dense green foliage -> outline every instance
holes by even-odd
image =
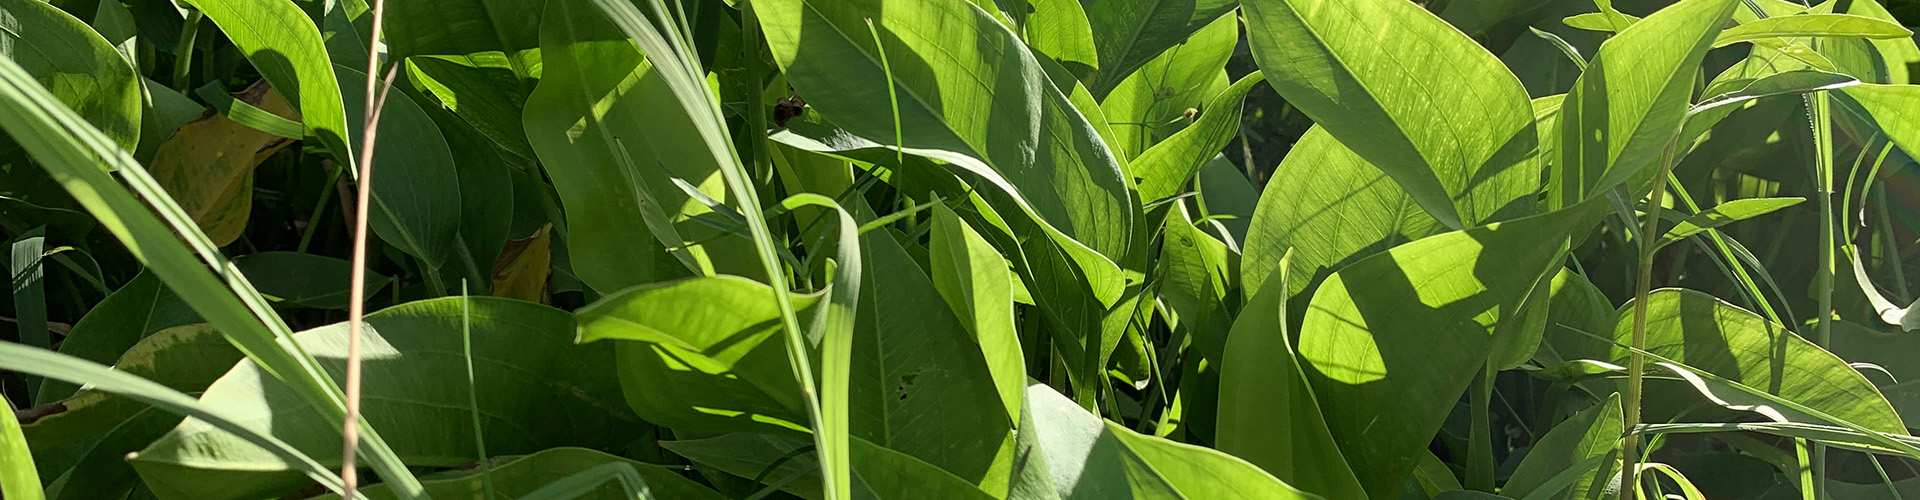
[[[1837,499],[1920,498],[1920,344],[1920,48],[1904,22],[1920,5],[1893,0],[772,0],[0,0],[0,222],[11,286],[0,315],[0,393],[15,418],[0,418],[0,493],[13,500],[236,500],[329,498],[938,499]],[[363,268],[353,262],[358,223],[371,229]]]

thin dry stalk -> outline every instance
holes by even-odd
[[[379,92],[375,98],[376,78],[380,64],[377,48],[384,12],[384,0],[374,0],[372,11],[372,30],[370,38],[366,88],[365,124],[359,154],[358,191],[356,201],[354,236],[350,275],[349,332],[345,381],[345,417],[343,423],[343,444],[341,474],[344,484],[343,496],[355,496],[357,477],[355,461],[359,435],[361,370],[360,344],[362,335],[365,297],[364,293],[369,206],[371,197],[373,154],[379,119],[396,73],[397,65],[389,68]]]

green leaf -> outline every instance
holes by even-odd
[[[197,315],[150,272],[142,272],[96,305],[75,324],[59,347],[60,353],[96,363],[112,362],[149,335],[164,329],[200,321]],[[34,403],[43,404],[72,396],[80,386],[48,378],[41,385]]]
[[[1094,37],[1086,11],[1078,0],[1034,0],[1027,3],[1032,9],[1025,22],[1024,37],[1030,48],[1058,63],[1078,80],[1086,80],[1097,70],[1099,63]]]
[[[1539,174],[1531,154],[1538,140],[1526,90],[1496,57],[1419,5],[1397,0],[1250,0],[1245,3],[1251,49],[1269,81],[1284,98],[1373,165],[1379,166],[1442,225],[1456,230],[1530,212]]]
[[[1584,461],[1601,457],[1610,462],[1618,461],[1617,452],[1622,425],[1622,408],[1619,393],[1613,393],[1598,405],[1579,412],[1558,424],[1535,442],[1501,489],[1501,493],[1518,498],[1528,497],[1551,482],[1554,477]],[[1609,465],[1582,473],[1571,485],[1572,498],[1592,498],[1608,484],[1607,478],[1617,467]],[[1561,491],[1552,491],[1548,495],[1558,495]]]
[[[1036,434],[1036,445],[1031,452],[1043,459],[1060,497],[1067,500],[1148,498],[1289,499],[1319,499],[1317,495],[1298,490],[1245,461],[1218,451],[1137,433],[1083,411],[1077,404],[1040,383],[1028,386],[1026,408],[1032,413],[1031,425],[1022,429]]]
[[[1902,419],[1867,379],[1844,361],[1781,326],[1704,293],[1681,289],[1666,289],[1649,295],[1645,350],[1695,368],[1880,432],[1906,434]],[[1663,421],[1699,401],[1677,382],[1649,381],[1643,406],[1647,421]],[[1628,305],[1619,316],[1613,337],[1621,343],[1631,339],[1632,329],[1632,308]],[[1768,404],[1764,401],[1730,390],[1715,395],[1734,404]],[[1827,422],[1777,405],[1769,405],[1794,421],[1814,423]],[[1628,356],[1629,349],[1614,345],[1607,359],[1621,365]],[[1696,412],[1692,418],[1707,418]]]
[[[457,471],[421,481],[427,493],[435,498],[475,498],[482,489],[483,474],[490,475],[495,494],[500,498],[522,498],[543,486],[592,468],[612,464],[630,467],[643,479],[650,496],[645,498],[709,500],[720,500],[726,498],[666,467],[639,462],[589,449],[564,447],[543,450],[526,456],[509,458],[494,464],[484,473],[478,468]],[[574,497],[583,500],[636,500],[620,488],[610,486],[594,489],[588,494]],[[369,499],[380,500],[401,498],[392,493],[390,488],[383,484],[362,488],[359,492]],[[325,495],[314,500],[339,499],[339,495]]]
[[[1130,166],[1131,173],[1139,180],[1139,198],[1144,201],[1152,201],[1175,195],[1196,176],[1205,163],[1219,154],[1237,134],[1241,123],[1242,105],[1250,90],[1264,79],[1259,71],[1246,76],[1212,99],[1205,107],[1206,112],[1191,125],[1150,148],[1134,159]]]
[[[769,484],[795,474],[805,475],[785,486],[787,491],[803,498],[819,499],[817,463],[812,452],[793,453],[803,446],[800,442],[768,436],[731,433],[703,439],[661,442],[663,446],[698,463],[710,466],[734,475],[747,478],[764,477]],[[857,498],[903,498],[918,497],[981,500],[996,498],[960,477],[912,456],[855,437],[850,440],[853,453],[851,458],[853,489]],[[773,468],[776,461],[789,456],[793,457]]]
[[[381,112],[379,135],[385,140],[375,141],[373,156],[376,180],[372,187],[375,214],[369,217],[369,225],[382,240],[436,268],[446,263],[457,245],[463,244],[458,235],[461,219],[458,171],[453,164],[453,156],[444,137],[429,116],[402,91],[389,95]],[[350,131],[356,137],[360,137],[365,124],[365,74],[344,66],[334,66],[340,87],[348,90],[343,95]]]
[[[1805,198],[1753,198],[1728,201],[1712,208],[1689,216],[1664,234],[1658,245],[1662,246],[1680,241],[1695,234],[1776,211],[1803,202]]]
[[[34,0],[0,0],[0,57],[11,59],[42,85],[51,90],[54,96],[96,127],[121,148],[132,150],[140,137],[144,93],[139,75],[110,43],[85,23],[50,4]],[[0,139],[0,143],[12,144],[11,140]]]
[[[1367,496],[1331,434],[1322,413],[1320,405],[1297,360],[1288,328],[1287,300],[1292,276],[1284,262],[1294,257],[1287,254],[1271,279],[1275,282],[1258,286],[1258,293],[1249,300],[1232,326],[1221,367],[1217,448],[1254,463],[1275,476],[1306,491],[1333,498],[1363,498]]]
[[[588,285],[605,294],[627,287],[690,275],[731,274],[763,276],[751,256],[750,241],[717,237],[724,233],[689,218],[713,212],[707,205],[696,202],[672,183],[673,178],[684,180],[721,203],[734,202],[722,183],[720,160],[709,154],[692,119],[673,97],[663,74],[598,10],[574,1],[550,1],[543,29],[544,77],[528,99],[525,124],[529,138],[567,211],[567,245],[575,270]]]
[[[1297,348],[1308,382],[1321,401],[1331,433],[1371,497],[1386,498],[1398,493],[1417,456],[1431,440],[1472,379],[1481,375],[1498,345],[1506,344],[1524,322],[1519,320],[1528,294],[1560,264],[1569,234],[1582,233],[1604,214],[1604,204],[1590,202],[1570,209],[1492,225],[1428,237],[1364,259],[1331,275],[1316,291],[1304,316]]]
[[[1608,13],[1596,12],[1592,12],[1565,17],[1561,22],[1569,27],[1591,31],[1610,33],[1619,31],[1618,27],[1614,24],[1615,20]],[[1629,26],[1640,21],[1640,17],[1621,14],[1619,19],[1624,19]]]
[[[931,279],[940,296],[959,319],[983,355],[994,387],[1007,411],[1010,423],[1018,420],[1026,379],[1026,368],[1014,315],[1012,288],[1014,278],[1005,259],[978,233],[943,203],[933,207],[933,224],[928,245]]]
[[[1913,33],[1897,23],[1870,17],[1845,14],[1811,14],[1771,17],[1747,22],[1721,32],[1714,41],[1712,46],[1717,48],[1735,43],[1753,41],[1766,38],[1814,37],[1852,37],[1878,39],[1901,38],[1911,37]]]
[[[181,416],[133,399],[98,390],[87,390],[57,403],[62,411],[32,422],[24,427],[28,441],[36,447],[36,464],[51,477],[68,477],[57,498],[68,499],[106,498],[125,493],[139,483],[136,473],[124,457],[141,449],[180,423]],[[213,328],[202,324],[167,328],[141,340],[113,363],[114,370],[132,374],[183,393],[198,394],[244,357]]]
[[[215,248],[179,205],[173,201],[143,167],[49,94],[9,59],[0,58],[0,119],[0,126],[25,147],[46,171],[142,262],[239,348],[293,388],[337,427],[344,416],[344,397],[311,356],[294,346],[279,343],[292,332],[252,287]],[[363,421],[361,427],[369,464],[381,473],[382,478],[408,491],[418,490],[410,473],[404,469],[379,434]],[[127,183],[123,186],[104,171],[116,169]],[[127,188],[139,193],[151,206],[137,202]],[[208,271],[208,266],[222,271],[225,281]],[[114,168],[101,169],[103,163]]]
[[[323,309],[345,310],[349,302],[351,263],[341,259],[311,254],[273,251],[250,254],[235,258],[233,262],[242,272],[255,277],[256,287],[269,299],[295,306]],[[392,278],[368,270],[363,290],[367,296],[371,296],[393,282]]]
[[[1134,2],[1082,2],[1091,30],[1099,61],[1097,77],[1088,87],[1095,96],[1104,98],[1120,84],[1148,62],[1232,11],[1238,2],[1231,0],[1143,0]]]
[[[1560,116],[1559,161],[1553,166],[1548,207],[1556,209],[1589,200],[1634,177],[1656,160],[1680,132],[1700,63],[1720,25],[1728,19],[1738,4],[1733,0],[1688,0],[1663,9],[1624,30],[1603,44],[1564,101]]]
[[[948,310],[934,284],[888,231],[867,232],[861,246],[865,253],[859,325],[853,333],[850,392],[850,429],[854,437],[926,461],[988,491],[1005,490],[1013,450],[1012,417],[1006,412],[981,347],[975,343],[963,321]],[[999,307],[1011,309],[1010,297],[1003,296]],[[980,307],[996,307],[990,302]]]
[[[217,405],[203,405],[191,397],[160,384],[146,380],[138,376],[52,352],[8,343],[0,343],[0,369],[29,373],[89,386],[95,390],[138,400],[175,413],[196,418],[199,425],[221,429],[231,433],[244,443],[264,449],[268,459],[290,464],[297,480],[301,473],[309,480],[336,490],[344,487],[339,477],[326,467],[271,434],[263,433],[244,423],[230,409]]]
[[[507,165],[499,150],[489,144],[488,139],[458,117],[442,108],[428,105],[422,107],[442,132],[452,153],[459,183],[461,200],[460,235],[463,244],[453,247],[454,258],[445,267],[451,274],[464,277],[471,283],[492,281],[488,274],[509,239],[525,239],[538,229],[519,234],[511,234],[517,201],[513,194],[513,173],[521,171]],[[488,289],[483,285],[475,284],[474,292],[479,295]]]
[[[699,432],[675,430],[675,435],[681,439],[659,442],[660,446],[695,463],[748,479],[764,477],[763,481],[769,484],[788,481],[781,490],[802,498],[817,500],[821,498],[822,488],[817,457],[807,442],[773,435],[737,432],[711,435]]]
[[[390,3],[385,14],[383,39],[387,44],[392,58],[412,58],[416,56],[457,56],[449,59],[503,58],[513,74],[521,78],[539,78],[541,62],[541,20],[547,0],[447,0],[430,2],[404,1]]]
[[[886,106],[889,86],[898,90],[900,123],[906,152],[944,161],[994,185],[982,194],[1013,199],[997,205],[1002,213],[1023,212],[1040,223],[1042,230],[1068,253],[1085,274],[1094,295],[1107,304],[1118,298],[1123,284],[1114,265],[1129,251],[1135,206],[1117,160],[1086,119],[1051,85],[1034,57],[1005,28],[964,0],[880,4],[876,1],[779,0],[756,6],[769,44],[788,81],[818,113],[854,135],[883,144],[894,144],[893,106]],[[883,14],[872,20],[885,46],[876,48],[872,36],[850,36],[866,31],[865,20],[876,12]],[[890,84],[880,62],[881,50],[897,69]]]
[[[348,135],[346,107],[342,100],[342,91],[317,26],[298,6],[291,2],[276,0],[181,0],[183,4],[196,8],[212,20],[272,87],[295,105],[308,133],[318,139],[337,161],[357,176],[357,151],[349,147],[358,134]],[[364,89],[365,75],[345,88]]]
[[[1906,84],[1915,83],[1910,73],[1915,64],[1920,62],[1920,48],[1911,37],[1890,39],[1870,39],[1866,42],[1874,48],[1874,53],[1879,57],[1874,57],[1875,77],[1871,83]],[[1900,22],[1879,2],[1854,1],[1847,4],[1846,14],[1863,16],[1884,21]]]
[[[1239,36],[1237,17],[1226,16],[1208,25],[1145,64],[1100,99],[1100,112],[1114,129],[1116,142],[1126,158],[1138,158],[1144,151],[1194,122],[1189,110],[1212,111],[1209,101],[1225,89],[1229,82],[1224,70]],[[1140,178],[1138,169],[1130,166],[1129,170]],[[1151,201],[1158,198],[1142,196],[1143,200]]]
[[[1196,182],[1200,196],[1203,212],[1214,219],[1200,226],[1228,243],[1235,253],[1240,253],[1248,240],[1247,233],[1261,194],[1241,170],[1222,155],[1216,155],[1199,169]]]
[[[1401,185],[1329,134],[1323,127],[1310,128],[1277,167],[1260,198],[1247,233],[1240,279],[1250,296],[1274,281],[1271,277],[1281,272],[1281,257],[1293,248],[1286,296],[1291,297],[1312,289],[1327,275],[1369,256],[1443,230],[1438,222],[1414,202]]]
[[[469,123],[494,144],[523,158],[536,158],[536,153],[530,143],[522,118],[532,85],[522,85],[514,73],[509,59],[493,52],[461,56],[418,56],[407,59],[409,77],[439,100],[444,106]]]
[[[567,313],[541,305],[508,299],[472,298],[466,309],[461,298],[444,298],[395,306],[367,316],[362,349],[364,412],[388,433],[388,441],[403,462],[412,467],[449,467],[473,461],[474,433],[470,421],[462,341],[463,321],[470,320],[475,387],[487,390],[479,399],[488,451],[501,454],[529,453],[553,446],[617,447],[643,434],[639,420],[620,407],[610,346],[571,344],[576,325]],[[239,499],[281,495],[300,488],[303,483],[290,464],[203,422],[190,419],[137,454],[131,462],[159,498]],[[339,463],[338,432],[254,364],[243,362],[209,386],[200,399],[203,405],[218,406],[254,429],[273,434],[328,465]],[[334,375],[344,369],[347,325],[336,324],[295,334],[292,340],[317,356]],[[568,425],[543,425],[557,420]]]
[[[1717,85],[1708,88],[1710,93],[1716,88],[1726,88],[1745,83],[1742,88],[1703,99],[1700,103],[1691,107],[1688,112],[1689,117],[1720,107],[1778,95],[1799,94],[1843,88],[1858,85],[1859,81],[1850,76],[1809,69],[1776,73],[1757,79],[1738,79],[1715,83],[1725,83],[1725,87]],[[1715,122],[1725,116],[1714,116]],[[1698,126],[1689,123],[1691,129]]]
[[[16,500],[45,500],[40,478],[35,468],[32,455],[22,434],[17,419],[0,419],[0,490]],[[10,413],[15,410],[10,400],[1,405]]]
[[[772,291],[767,285],[742,278],[722,275],[639,286],[618,292],[575,312],[580,325],[579,341],[624,340],[616,344],[623,390],[631,407],[649,422],[677,428],[785,433],[806,432],[805,402],[794,383],[780,336],[779,310],[765,298]],[[793,295],[795,309],[806,310],[818,302],[818,295]]]

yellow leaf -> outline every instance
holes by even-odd
[[[546,287],[551,265],[550,224],[543,226],[530,237],[525,239],[508,241],[494,264],[492,272],[492,296],[509,298],[545,304]]]
[[[254,169],[272,154],[292,143],[287,139],[253,129],[216,112],[211,112],[182,126],[157,149],[150,169],[156,179],[194,220],[216,245],[226,245],[237,239],[245,228],[250,214]],[[298,121],[298,117],[285,100],[271,90],[264,80],[232,96],[238,100],[287,119]]]

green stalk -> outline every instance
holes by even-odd
[[[1470,397],[1471,423],[1465,487],[1470,490],[1494,493],[1495,468],[1490,429],[1490,417],[1491,379],[1494,374],[1484,366],[1472,381],[1469,389]]]
[[[193,48],[196,42],[199,26],[204,18],[204,14],[198,10],[190,10],[182,26],[175,52],[175,61],[172,77],[172,85],[175,90],[183,94],[188,93],[190,86],[188,81],[191,65]]]
[[[1641,352],[1645,345],[1648,309],[1647,302],[1652,284],[1652,265],[1657,243],[1658,222],[1666,190],[1663,183],[1655,182],[1648,199],[1648,207],[1639,243],[1637,284],[1635,288],[1634,317],[1631,344],[1633,348],[1628,367],[1629,384],[1626,396],[1624,422],[1627,433],[1622,444],[1623,465],[1620,478],[1620,500],[1632,500],[1637,489],[1636,483],[1638,436],[1630,432],[1641,423],[1641,400],[1645,359]],[[1671,173],[1676,142],[1670,139],[1659,161],[1659,171],[1655,179],[1666,179]]]
[[[1820,214],[1819,265],[1815,281],[1816,292],[1819,303],[1818,320],[1814,342],[1824,348],[1830,343],[1831,332],[1835,234],[1832,194],[1834,189],[1832,160],[1833,142],[1829,103],[1825,91],[1808,94],[1809,116],[1815,137],[1816,154],[1814,171]],[[1826,448],[1824,444],[1814,443],[1812,451],[1813,492],[1815,498],[1830,498],[1825,489]]]

